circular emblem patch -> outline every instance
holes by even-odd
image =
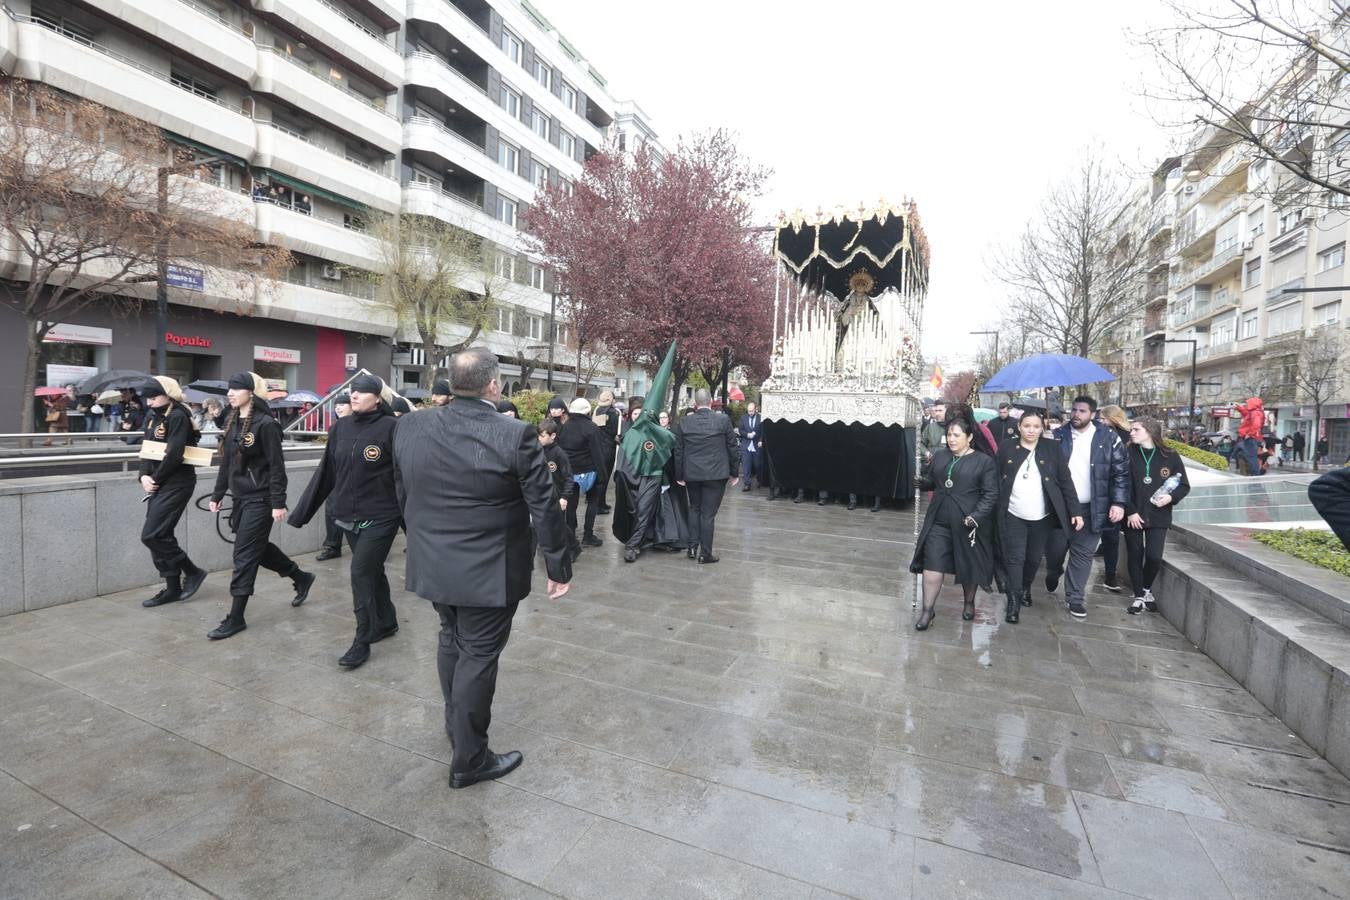
[[[165,437],[166,433],[165,425],[162,423],[155,428],[153,435],[156,440],[161,440]]]
[[[557,463],[553,461],[548,461],[547,466],[550,472],[556,472],[557,468]]]
[[[654,451],[655,445],[652,440],[648,440],[643,443],[642,448],[644,451],[649,453]]]
[[[1160,476],[1164,478],[1168,477],[1171,473],[1169,468],[1165,467],[1160,470]]]
[[[255,442],[255,435],[251,432],[245,432],[241,439],[241,442],[244,447],[248,448],[253,446]]]
[[[381,448],[377,445],[368,445],[363,449],[363,454],[366,460],[373,462],[377,461],[381,458],[382,452]]]

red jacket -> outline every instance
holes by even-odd
[[[1239,438],[1255,438],[1260,440],[1262,436],[1262,429],[1265,423],[1265,418],[1262,399],[1256,397],[1248,398],[1247,404],[1238,403],[1233,406],[1243,417],[1238,430]]]

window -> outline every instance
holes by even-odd
[[[558,144],[559,148],[570,158],[575,158],[576,154],[576,140],[574,136],[565,130],[559,129],[558,135],[559,139]]]
[[[568,109],[579,112],[578,105],[578,96],[576,90],[564,80],[561,84],[561,98]]]
[[[617,147],[621,153],[626,151],[626,133],[620,132],[618,136]]]
[[[530,283],[532,287],[541,291],[545,289],[545,269],[541,266],[531,264],[529,273],[530,275]],[[531,335],[537,337],[539,336]]]
[[[1236,320],[1231,317],[1214,325],[1211,335],[1210,346],[1212,347],[1233,342],[1235,336]]]
[[[503,51],[512,61],[518,65],[521,63],[523,45],[519,37],[506,28],[503,28],[501,38],[500,46]]]
[[[1305,217],[1305,210],[1302,206],[1282,211],[1279,216],[1278,227],[1278,233],[1283,234],[1301,224]]]
[[[513,311],[510,307],[502,306],[497,307],[497,331],[505,333],[512,333],[514,321]]]
[[[1248,289],[1260,285],[1262,280],[1262,259],[1258,257],[1247,262],[1245,267],[1244,282],[1244,289]]]
[[[1338,300],[1331,303],[1313,308],[1313,318],[1312,323],[1313,327],[1321,327],[1329,325],[1333,325],[1339,322],[1339,313],[1342,302]]]
[[[548,168],[536,161],[532,165],[532,171],[531,180],[536,188],[542,190],[546,188],[548,183]]]
[[[520,95],[513,89],[502,83],[500,88],[499,99],[499,105],[509,113],[513,117],[519,117],[520,105]]]
[[[1323,272],[1343,266],[1345,259],[1345,244],[1342,242],[1318,254],[1318,272]]]
[[[1347,150],[1350,150],[1350,130],[1344,130],[1337,133],[1328,144],[1327,152],[1330,156],[1337,157],[1342,157],[1347,155]],[[1345,165],[1338,160],[1333,162],[1337,165]]]
[[[1265,225],[1265,217],[1264,206],[1248,212],[1249,234],[1249,238],[1253,240],[1264,233]]]
[[[552,68],[544,61],[536,57],[533,64],[533,75],[536,81],[546,88],[551,90],[552,82]]]
[[[1301,329],[1303,316],[1303,303],[1295,303],[1277,310],[1271,311],[1268,315],[1268,336],[1272,337],[1289,333]]]
[[[531,122],[531,126],[534,132],[546,140],[549,138],[551,122],[551,118],[542,112],[537,108],[532,110]]]
[[[527,335],[530,340],[541,340],[544,330],[544,321],[542,317],[536,316],[527,316]]]
[[[1259,311],[1255,310],[1247,312],[1243,315],[1240,327],[1239,339],[1247,339],[1257,337],[1259,330]]]
[[[216,87],[193,76],[175,71],[171,71],[170,78],[171,83],[178,87],[213,101],[217,99],[217,91]]]
[[[499,146],[498,161],[500,165],[514,174],[518,174],[519,170],[519,148],[504,140],[499,140]]]
[[[1266,159],[1258,159],[1251,164],[1250,169],[1250,183],[1255,184],[1263,182],[1266,178],[1268,165]]]
[[[495,270],[497,275],[509,280],[514,279],[515,267],[515,258],[508,254],[498,252],[495,257]]]
[[[495,216],[498,220],[512,227],[516,227],[516,221],[518,205],[517,201],[505,195],[498,193],[497,198]]]
[[[570,342],[570,328],[567,324],[557,323],[554,328],[554,343],[566,345]]]

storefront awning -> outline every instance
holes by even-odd
[[[248,169],[248,163],[240,157],[224,152],[205,144],[163,129],[163,136],[170,142],[194,149],[207,156],[215,156],[238,167]]]
[[[297,178],[268,169],[260,169],[259,171],[274,181],[278,182],[312,197],[320,197],[337,204],[362,212],[366,207],[356,201],[316,186]]]

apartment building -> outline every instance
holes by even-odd
[[[522,388],[520,361],[543,360],[552,341],[559,371],[568,371],[567,328],[558,322],[548,334],[555,287],[544,269],[522,251],[521,219],[542,185],[576,181],[587,158],[605,145],[617,108],[599,75],[530,3],[516,0],[5,0],[0,16],[0,68],[154,123],[172,140],[211,160],[208,182],[219,189],[219,209],[253,224],[260,240],[290,249],[296,263],[282,283],[242,299],[224,286],[188,283],[170,289],[170,373],[181,379],[220,377],[247,366],[288,387],[327,387],[355,364],[387,376],[397,386],[415,383],[423,368],[417,337],[377,303],[365,271],[379,269],[380,251],[367,226],[372,213],[428,214],[489,239],[498,313],[482,339],[503,361],[503,381]],[[84,368],[147,368],[157,339],[153,313],[119,317],[97,307],[54,329],[41,373],[65,383]],[[614,385],[613,366],[601,363],[593,387]],[[18,328],[3,328],[0,340],[23,345]],[[17,352],[0,355],[0,367],[16,365]],[[542,364],[529,382],[543,385]]]

